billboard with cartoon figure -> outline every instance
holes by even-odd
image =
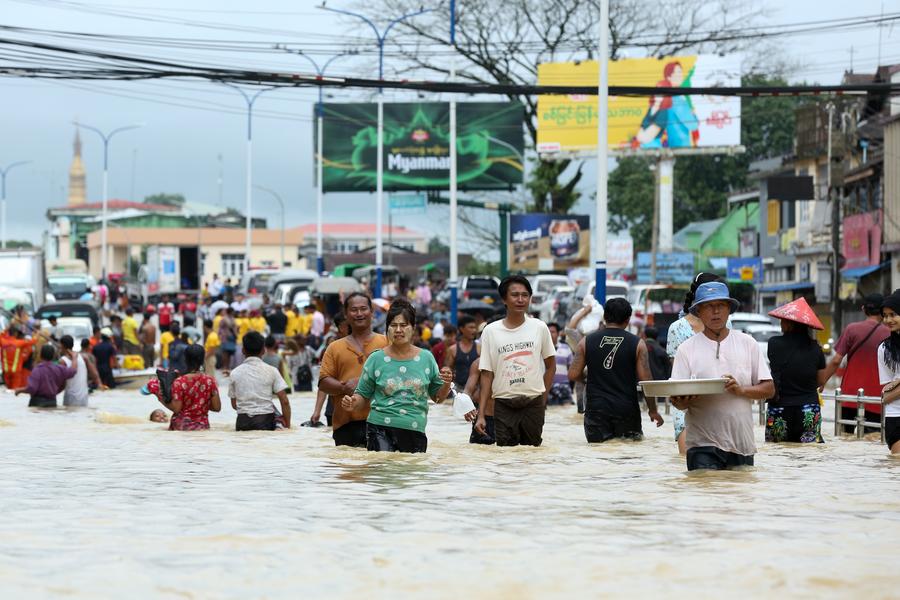
[[[669,149],[678,150],[703,147],[726,147],[740,144],[740,98],[705,95],[683,95],[673,96],[660,94],[651,96],[610,96],[608,108],[608,143],[611,150]],[[675,57],[626,59],[609,62],[609,85],[654,87],[659,88],[740,86],[739,62],[735,58],[712,55],[695,55]],[[538,102],[538,150],[541,154],[596,152],[597,138],[597,96],[541,95]],[[598,81],[598,65],[595,60],[576,63],[546,63],[538,66],[538,81],[539,85],[575,85],[596,86]]]

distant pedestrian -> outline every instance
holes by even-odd
[[[29,407],[44,408],[57,408],[57,401],[56,397],[65,387],[67,380],[75,376],[77,372],[76,368],[56,363],[56,351],[52,344],[47,344],[40,349],[40,361],[31,372],[24,387],[15,388],[15,395],[26,393],[30,394]]]
[[[130,355],[139,355],[141,351],[140,341],[138,337],[138,324],[134,316],[134,311],[130,307],[125,310],[126,317],[122,322],[122,333],[124,353]]]
[[[175,312],[175,306],[170,300],[168,295],[163,295],[162,300],[157,306],[157,311],[159,328],[161,332],[165,332],[169,330],[173,322],[173,316]]]
[[[63,335],[60,341],[62,349],[61,363],[68,367],[74,367],[76,371],[75,375],[66,381],[63,405],[69,407],[84,407],[88,406],[90,386],[89,381],[93,382],[96,388],[106,389],[95,369],[90,368],[82,355],[74,350],[74,341],[71,335]]]
[[[155,347],[157,331],[155,326],[152,321],[152,312],[149,310],[145,310],[143,317],[138,333],[139,340],[141,344],[141,353],[146,370],[154,367],[156,354]]]
[[[482,332],[479,365],[481,373],[481,400],[475,426],[479,434],[486,434],[486,417],[494,416],[495,440],[498,446],[541,445],[547,398],[555,373],[556,363],[555,350],[549,329],[542,321],[528,316],[528,309],[532,295],[531,283],[521,275],[513,275],[504,279],[499,286],[500,295],[507,309],[506,318],[487,325]]]
[[[568,371],[574,360],[574,352],[565,341],[560,340],[560,329],[558,324],[550,322],[548,326],[556,353],[556,370],[551,388],[548,397],[548,405],[573,405],[572,388],[568,376]]]
[[[116,387],[113,371],[113,365],[116,364],[116,351],[112,341],[112,331],[107,327],[100,329],[100,343],[93,347],[92,352],[96,360],[98,373],[103,384],[110,388]]]

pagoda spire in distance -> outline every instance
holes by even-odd
[[[82,205],[86,203],[86,187],[85,172],[82,161],[81,153],[82,147],[79,130],[76,123],[76,129],[74,143],[74,153],[69,173],[68,206]]]

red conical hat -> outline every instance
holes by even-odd
[[[768,313],[771,316],[778,318],[792,321],[806,325],[817,330],[823,330],[824,327],[819,319],[803,297],[773,310]]]

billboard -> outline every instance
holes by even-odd
[[[729,282],[741,282],[746,283],[759,284],[763,282],[763,265],[761,257],[751,257],[739,258],[727,257],[726,277]]]
[[[695,275],[694,254],[689,252],[656,253],[656,281],[651,280],[652,261],[650,252],[639,252],[637,258],[637,282],[642,284],[657,283],[691,283]]]
[[[740,144],[740,98],[702,95],[683,96],[610,96],[608,107],[608,145],[611,150],[672,149],[734,146]],[[686,87],[740,86],[740,65],[737,58],[714,55],[692,55],[673,57],[624,59],[609,62],[609,85],[616,85],[667,88]],[[538,101],[538,152],[542,154],[596,152],[598,118],[597,95],[541,95]],[[598,85],[598,64],[595,60],[577,63],[545,63],[538,66],[538,85]]]
[[[449,103],[393,103],[384,105],[383,145],[383,186],[386,191],[444,189],[449,188]],[[523,106],[518,102],[504,103],[473,102],[457,104],[457,184],[460,190],[489,190],[506,189],[523,181],[524,165]],[[375,191],[377,174],[377,105],[369,103],[325,103],[323,107],[323,175],[324,191]]]
[[[509,270],[542,271],[560,271],[590,266],[590,218],[586,215],[524,214],[510,214],[509,219],[509,239],[508,266]]]

